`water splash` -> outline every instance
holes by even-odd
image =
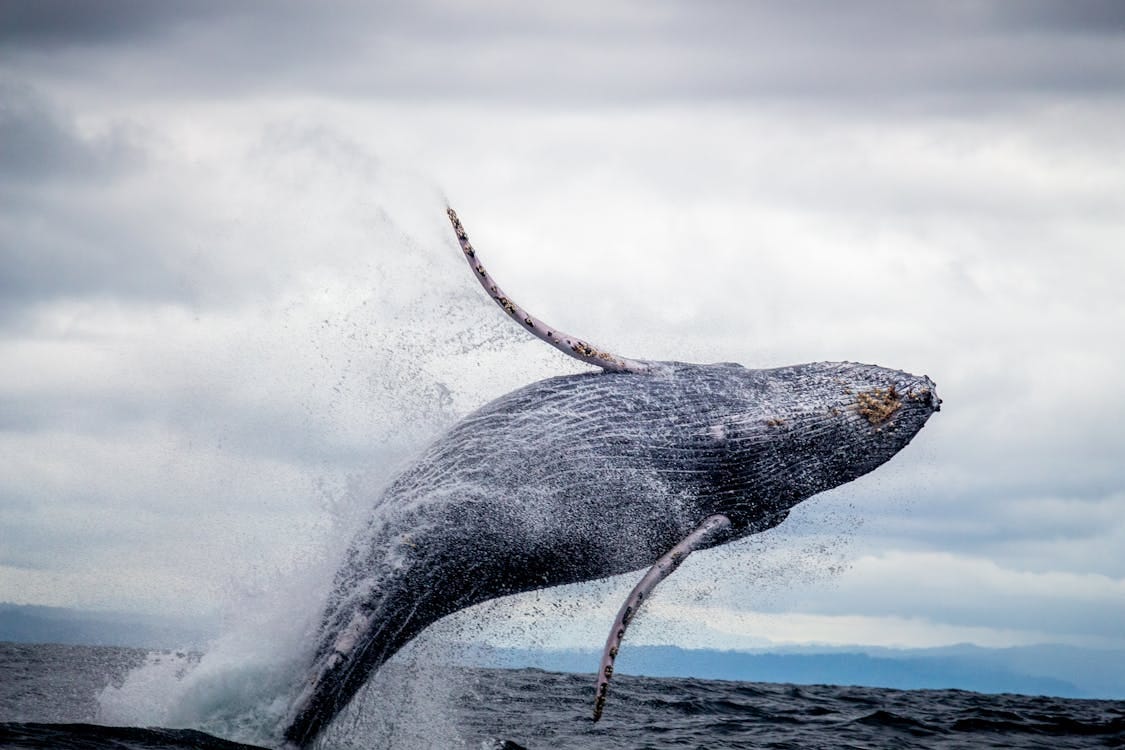
[[[242,742],[270,743],[306,666],[333,577],[350,540],[385,483],[404,459],[463,414],[514,385],[545,374],[547,357],[514,354],[526,342],[464,277],[463,261],[447,226],[444,199],[431,183],[375,159],[336,158],[323,150],[323,133],[313,138],[289,132],[284,153],[257,151],[251,159],[264,176],[271,158],[284,163],[287,177],[262,186],[257,218],[249,206],[226,242],[278,246],[278,265],[262,275],[264,298],[240,314],[200,312],[163,367],[187,371],[201,402],[215,392],[242,405],[252,401],[266,418],[248,424],[242,417],[187,404],[172,417],[191,424],[192,436],[170,449],[165,461],[205,476],[209,464],[197,454],[202,441],[237,474],[263,474],[262,454],[286,471],[268,485],[274,495],[244,499],[287,509],[275,523],[235,546],[200,531],[199,549],[211,549],[183,575],[211,576],[224,613],[222,633],[201,653],[152,653],[117,686],[108,686],[100,693],[97,720],[107,724],[193,728]],[[402,712],[430,701],[414,735],[359,719],[360,735],[387,736],[389,746],[426,746],[418,734],[434,733],[441,674],[427,676],[424,659],[413,663],[408,697],[368,699],[381,705],[356,717]],[[274,237],[276,206],[297,204],[325,220],[325,253],[302,252],[293,237]],[[498,356],[509,363],[504,369],[481,364]],[[187,488],[181,505],[201,507]]]

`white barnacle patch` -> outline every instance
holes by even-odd
[[[571,345],[572,350],[582,357],[589,358],[596,358],[599,354],[598,350],[586,343],[581,341],[579,341]]]
[[[370,617],[357,612],[349,623],[339,635],[333,647],[335,653],[347,655],[354,647],[360,636],[367,628],[370,622]]]
[[[912,401],[917,402],[922,401],[931,397],[931,390],[928,388],[921,388],[920,390],[916,391],[912,389],[907,394],[907,398]]]
[[[728,429],[726,425],[720,423],[712,425],[707,430],[709,436],[716,442],[725,442],[728,437]]]
[[[390,570],[404,570],[418,558],[420,551],[419,546],[409,534],[400,534],[387,549],[383,562]]]
[[[858,394],[856,402],[856,409],[859,414],[868,420],[871,425],[878,427],[890,419],[902,406],[902,402],[895,388],[892,386],[886,389],[876,388]]]

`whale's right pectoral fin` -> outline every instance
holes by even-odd
[[[583,340],[560,331],[531,315],[503,292],[484,267],[471,244],[456,212],[451,208],[447,208],[447,213],[461,248],[478,281],[499,306],[533,335],[576,359],[611,372],[648,373],[656,369],[653,363],[633,359],[614,354],[596,347]]]
[[[627,628],[641,605],[651,594],[657,585],[674,572],[690,553],[726,534],[731,527],[731,520],[725,515],[719,514],[709,517],[698,527],[657,561],[631,591],[617,614],[604,648],[597,679],[593,719],[596,723],[601,717],[607,696],[609,680],[612,676],[614,663]]]

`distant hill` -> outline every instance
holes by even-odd
[[[692,650],[669,646],[637,646],[626,644],[615,664],[619,673],[660,677],[690,677],[757,682],[848,685],[905,689],[961,689],[979,692],[1125,700],[1125,651],[1097,650],[1055,645],[992,649],[964,644],[940,648],[904,650],[870,647],[783,647],[745,651]],[[103,645],[161,649],[202,649],[218,630],[216,623],[191,623],[159,617],[0,603],[0,641],[81,645]],[[468,665],[515,668],[534,667],[552,671],[592,674],[598,667],[600,650],[506,649],[474,648]]]
[[[0,602],[0,641],[23,643],[52,643],[72,645],[121,646],[162,649],[199,648],[214,635],[214,625],[208,623],[186,624],[180,621],[157,617],[108,612],[93,612],[62,608],[11,604]]]
[[[1061,646],[1041,646],[991,650],[968,645],[939,649],[901,650],[852,647],[845,649],[803,649],[744,652],[738,651],[688,650],[671,646],[624,646],[614,668],[620,673],[658,677],[690,677],[757,682],[848,685],[905,689],[962,689],[985,693],[1008,693],[1076,698],[1125,699],[1125,652],[1091,650]],[[592,673],[597,669],[601,653],[593,650],[545,650],[497,649],[486,652],[475,664],[506,667],[535,667],[552,671]]]

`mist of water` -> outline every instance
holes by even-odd
[[[344,550],[386,482],[406,458],[461,415],[517,383],[534,379],[550,356],[519,356],[525,342],[471,281],[446,219],[444,200],[435,188],[410,174],[384,167],[369,182],[350,184],[354,194],[335,197],[349,211],[335,214],[365,241],[351,256],[335,248],[323,262],[296,266],[270,297],[240,318],[253,324],[199,344],[213,351],[198,368],[200,391],[252,383],[255,397],[278,405],[299,430],[313,436],[306,446],[288,439],[279,450],[295,454],[287,467],[299,467],[304,479],[297,486],[277,484],[278,503],[316,520],[299,523],[281,518],[273,546],[261,547],[251,540],[233,552],[217,543],[211,572],[222,597],[223,629],[201,654],[154,653],[119,686],[107,686],[100,695],[98,720],[108,724],[190,727],[246,742],[270,742],[304,673],[334,573]],[[227,462],[260,472],[245,455],[276,448],[258,428],[231,420],[212,425]],[[405,704],[417,706],[422,694],[439,701],[438,676],[428,686],[395,691],[399,705],[375,715],[402,715]],[[421,661],[411,668],[411,686],[425,685]],[[400,729],[379,729],[397,747]],[[498,357],[509,361],[503,369],[482,364]],[[309,164],[311,180],[327,168]],[[194,459],[185,453],[178,460],[189,465]],[[432,730],[434,711],[423,725]]]
[[[289,527],[278,539],[289,547],[264,554],[250,544],[224,561],[232,571],[217,586],[223,593],[224,630],[201,654],[153,654],[119,686],[107,686],[100,696],[99,721],[110,724],[190,727],[249,743],[273,743],[297,686],[302,684],[333,577],[344,551],[384,486],[406,459],[469,410],[515,387],[549,375],[575,371],[579,367],[528,338],[497,311],[471,280],[444,216],[444,201],[436,190],[413,177],[383,170],[369,192],[339,199],[351,209],[340,217],[366,238],[360,254],[334,254],[332,264],[302,267],[249,317],[257,323],[233,336],[203,383],[252,382],[264,398],[290,404],[290,414],[311,437],[307,445],[287,445],[305,478],[300,487],[277,486],[279,496],[304,490],[303,510],[312,521]],[[598,646],[629,581],[617,579],[551,593],[538,592],[485,604],[440,622],[379,670],[325,736],[330,746],[455,747],[461,742],[447,706],[458,686],[441,664],[462,661],[473,643]],[[825,566],[813,543],[799,547],[807,564],[770,564],[762,555],[740,564],[739,574],[781,579],[801,569],[817,571]],[[702,556],[704,575],[683,572],[667,586],[697,598],[709,596],[708,572],[731,564],[731,556]],[[247,425],[217,425],[236,464],[240,439],[259,444],[263,438]],[[643,619],[630,635],[636,641],[658,639],[675,626],[646,628]],[[256,553],[270,562],[255,564]]]

